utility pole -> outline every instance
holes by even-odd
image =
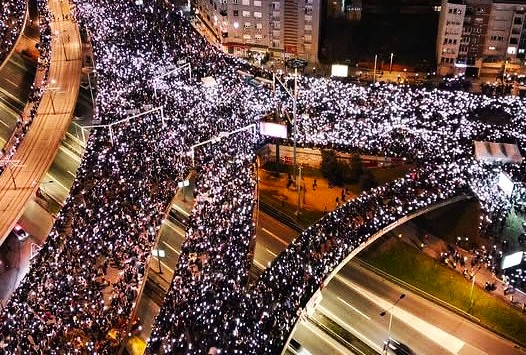
[[[298,192],[297,199],[297,203],[296,216],[299,216],[300,212],[301,204],[301,190],[302,170],[302,166],[299,166],[298,170],[299,172],[298,180],[296,186],[297,184],[297,194]]]

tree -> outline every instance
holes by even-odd
[[[342,183],[343,177],[341,164],[337,161],[336,153],[332,150],[321,150],[322,159],[321,166],[322,175],[328,180],[330,185],[341,185]]]

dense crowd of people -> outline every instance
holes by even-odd
[[[247,297],[246,304],[239,308],[244,311],[241,318],[245,320],[237,343],[228,347],[228,354],[235,348],[240,353],[277,353],[282,349],[295,322],[301,315],[299,311],[304,307],[315,292],[322,287],[327,275],[352,252],[374,235],[401,218],[423,208],[468,192],[467,176],[460,172],[461,165],[454,163],[448,163],[419,169],[418,174],[411,173],[403,178],[364,193],[323,218],[317,223],[306,230],[276,259],[271,267],[267,268]]]
[[[0,66],[9,54],[20,35],[22,30],[26,12],[27,1],[23,0],[4,0],[0,9]]]
[[[476,193],[485,209],[488,225],[504,216],[510,205],[493,182],[502,169],[516,180],[525,179],[524,166],[491,165],[473,158],[472,140],[516,141],[523,150],[526,139],[525,101],[510,97],[498,98],[380,84],[361,87],[331,79],[301,77],[298,104],[299,144],[412,159],[417,168],[405,177],[372,190],[347,203],[306,230],[275,261],[250,290],[246,284],[254,233],[253,217],[255,194],[255,148],[264,141],[257,133],[244,131],[227,137],[225,133],[249,126],[274,109],[277,99],[283,110],[292,107],[292,99],[280,92],[275,100],[270,90],[249,85],[237,71],[256,71],[244,61],[222,53],[199,36],[182,16],[160,0],[145,1],[144,5],[106,0],[76,2],[76,19],[89,29],[93,43],[98,82],[96,118],[104,125],[93,130],[73,188],[40,254],[32,262],[31,269],[0,314],[0,348],[9,353],[115,353],[126,331],[164,213],[178,185],[196,164],[196,197],[177,269],[155,325],[148,348],[148,353],[206,353],[213,348],[230,353],[276,353],[282,348],[302,308],[335,267],[375,233],[412,212],[465,193]],[[484,110],[497,110],[509,121],[496,125],[479,119]],[[182,71],[163,76],[186,62],[191,64],[192,77]],[[204,78],[213,78],[213,85],[204,85]],[[209,144],[192,148],[195,144],[209,140]],[[137,117],[133,115],[149,110],[154,111]],[[154,108],[162,106],[164,116]]]
[[[192,350],[202,353],[203,345],[212,341],[218,346],[226,341],[235,341],[237,325],[240,321],[238,313],[251,262],[248,256],[255,237],[253,220],[256,179],[254,145],[246,144],[252,140],[251,133],[244,133],[245,136],[232,136],[218,144],[207,147],[200,152],[196,171],[198,175],[195,204],[188,225],[171,291],[165,298],[164,305],[158,317],[157,328],[150,338],[150,353],[183,353]],[[222,332],[227,328],[233,332]],[[174,344],[173,339],[179,339]]]

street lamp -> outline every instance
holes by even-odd
[[[182,188],[183,196],[183,202],[185,202],[187,201],[186,196],[186,189],[184,189],[190,185],[190,181],[188,180],[183,180],[185,181],[178,182],[178,188]]]
[[[47,190],[46,192],[45,185],[46,185],[54,183],[54,180],[50,180],[46,181],[42,181],[40,184],[40,188],[41,187],[43,193],[47,195],[48,195]]]
[[[298,85],[297,86],[298,70],[300,68],[305,68],[308,63],[304,60],[296,58],[293,58],[286,61],[286,66],[291,69],[294,69],[294,89],[292,94],[281,81],[273,74],[274,82],[274,89],[275,87],[276,79],[285,90],[286,93],[292,98],[293,102],[293,116],[292,118],[293,130],[293,178],[296,183],[296,165],[297,133],[297,127],[296,123],[297,109]]]
[[[390,57],[390,61],[389,72],[393,71],[392,70],[393,58],[394,54],[395,53],[391,52]]]
[[[57,29],[54,34],[55,34],[56,38],[60,38],[63,50],[64,58],[65,56],[65,61],[69,61],[69,58],[68,60],[65,44],[63,38],[61,34]]]
[[[54,96],[60,89],[60,87],[54,86],[57,83],[55,79],[51,79],[50,84],[52,84],[45,89],[48,91],[50,91],[50,99],[53,112],[53,114],[57,114],[56,113],[54,102]]]
[[[401,300],[406,296],[405,294],[401,294],[397,300],[393,303],[389,309],[385,310],[380,313],[380,316],[384,317],[388,311],[390,315],[389,319],[388,332],[388,334],[387,341],[384,346],[384,354],[387,354],[388,348],[389,350],[391,329],[392,324],[392,320],[393,310],[397,303]]]
[[[159,274],[162,274],[161,261],[160,259],[165,257],[166,255],[165,250],[159,249],[153,249],[152,251],[152,255],[156,257],[158,261]]]
[[[375,55],[374,61],[373,78],[373,84],[376,83],[376,75],[377,63],[377,59],[378,55],[376,53]]]

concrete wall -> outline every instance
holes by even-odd
[[[322,159],[321,154],[321,150],[308,148],[297,148],[297,164],[314,168],[320,168]],[[364,155],[359,155],[365,166],[374,167],[390,166],[404,163],[406,161],[401,158],[393,158]],[[267,144],[257,152],[263,162],[275,161],[276,155],[276,144]],[[287,165],[292,165],[293,159],[293,147],[280,145],[279,149],[280,153],[280,162]],[[354,154],[347,153],[336,152],[338,159],[345,160],[350,160]]]

